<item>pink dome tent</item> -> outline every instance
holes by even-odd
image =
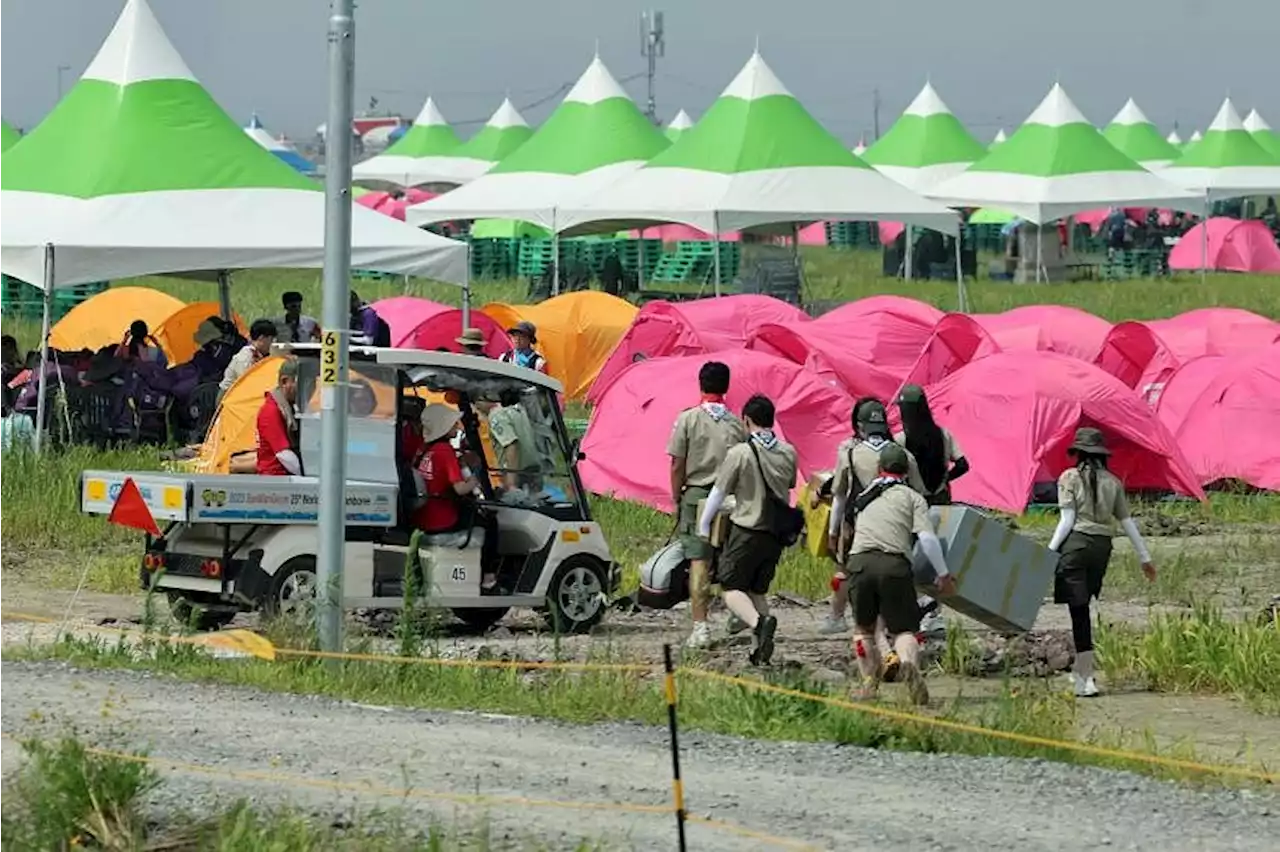
[[[916,360],[941,312],[928,304],[896,296],[877,296],[848,303],[814,320],[789,323],[770,323],[759,326],[746,343],[749,349],[775,355],[803,366],[828,381],[837,383],[854,397],[872,395],[886,400],[891,398]]]
[[[954,484],[955,500],[1012,512],[1022,512],[1036,482],[1055,479],[1071,463],[1066,451],[1078,426],[1091,425],[1102,428],[1114,453],[1111,467],[1129,488],[1167,489],[1204,499],[1199,482],[1168,431],[1148,406],[1120,381],[1091,364],[1051,352],[1005,352],[978,359],[926,389],[936,420],[953,432],[971,463],[972,471]]]
[[[1207,356],[1190,360],[1175,371],[1160,394],[1156,414],[1174,436],[1200,482],[1205,485],[1222,480],[1237,479],[1259,488],[1280,491],[1280,446],[1275,439],[1280,432],[1280,342],[1248,354],[1229,356]]]
[[[595,493],[636,501],[668,512],[672,509],[666,446],[678,413],[699,403],[697,373],[710,356],[656,358],[631,364],[605,389],[583,439],[582,450],[586,457],[579,467],[585,487]],[[796,446],[801,477],[832,466],[839,442],[848,436],[852,400],[843,392],[796,365],[764,354],[736,349],[713,354],[731,368],[732,381],[726,404],[738,413],[751,395],[761,393],[773,400],[777,410],[776,428],[782,438]]]
[[[948,313],[939,320],[904,379],[903,384],[929,385],[939,381],[971,362],[1003,351],[988,332],[968,314]]]
[[[1248,311],[1231,308],[1207,308],[1195,310],[1167,319],[1144,322],[1129,321],[1117,324],[1107,336],[1094,363],[1139,392],[1151,404],[1155,404],[1166,382],[1181,365],[1193,359],[1209,355],[1224,356],[1245,354],[1266,347],[1280,339],[1280,323]]]
[[[1280,248],[1268,227],[1260,220],[1238,220],[1225,217],[1214,217],[1186,232],[1170,252],[1168,264],[1172,270],[1200,270],[1204,259],[1206,226],[1208,230],[1207,268],[1220,271],[1248,273],[1269,273],[1280,274]]]
[[[461,348],[456,341],[463,331],[461,310],[429,300],[408,296],[400,296],[379,300],[372,305],[381,318],[391,326],[392,347],[428,350],[446,349],[451,352],[460,352]],[[470,323],[483,331],[486,339],[486,355],[496,357],[510,350],[511,346],[505,331],[494,320],[477,310],[472,310]]]
[[[995,314],[980,314],[972,316],[1004,351],[1045,351],[1068,355],[1091,362],[1096,356],[1111,326],[1107,321],[1085,311],[1063,305],[1030,305]]]
[[[674,303],[662,301],[650,302],[643,307],[602,368],[588,395],[588,401],[597,404],[610,383],[630,364],[640,360],[675,355],[695,355],[743,348],[752,330],[765,323],[807,320],[807,315],[799,308],[768,296],[747,294]]]
[[[669,223],[646,227],[643,232],[643,236],[647,239],[661,239],[663,243],[709,241],[713,239],[711,235],[705,232],[687,225],[676,223]],[[740,242],[740,232],[733,231],[723,233],[719,236],[720,242]],[[639,238],[642,233],[638,230],[629,231],[631,238]]]

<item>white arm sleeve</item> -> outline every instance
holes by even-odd
[[[839,533],[842,520],[844,516],[847,499],[844,495],[834,495],[833,497],[828,526],[828,531],[830,535],[835,535]]]
[[[712,522],[723,504],[726,494],[718,487],[713,487],[707,499],[705,507],[698,524],[698,534],[704,538],[710,538]]]
[[[946,563],[941,543],[935,533],[929,532],[918,533],[918,540],[922,550],[939,577],[945,576],[950,573]]]
[[[291,475],[302,475],[301,463],[296,453],[292,450],[284,450],[276,453],[276,458],[285,468]]]
[[[1049,550],[1057,552],[1060,547],[1073,529],[1076,518],[1076,510],[1073,508],[1062,508],[1060,511],[1060,518],[1058,524],[1048,545]]]
[[[1141,563],[1145,564],[1151,561],[1151,556],[1133,518],[1126,518],[1121,523],[1126,534],[1133,546]]]

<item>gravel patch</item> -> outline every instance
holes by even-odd
[[[3,668],[3,731],[12,736],[57,736],[73,728],[88,742],[123,749],[146,748],[153,756],[234,771],[266,772],[401,789],[599,803],[668,804],[670,793],[670,761],[664,729],[632,724],[574,726],[520,718],[369,707],[324,699],[194,683],[144,673],[78,670],[60,663],[6,663]],[[1025,850],[1145,849],[1273,850],[1280,825],[1280,800],[1270,791],[1201,790],[1131,774],[1038,761],[901,753],[817,744],[765,743],[689,731],[681,736],[689,811],[832,850]],[[454,802],[333,791],[281,781],[232,781],[169,771],[153,807],[203,810],[241,796],[263,804],[290,804],[340,819],[371,806],[446,818],[475,813]],[[533,835],[557,845],[573,838],[601,838],[625,849],[674,848],[671,816],[495,803],[484,807],[497,830],[513,836]],[[712,850],[765,849],[763,842],[691,825],[691,847]],[[2,767],[6,776],[19,765],[18,747],[5,741]]]

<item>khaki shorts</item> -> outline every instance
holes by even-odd
[[[678,524],[677,531],[684,549],[685,557],[691,560],[704,561],[710,560],[713,551],[710,542],[698,535],[698,504],[709,496],[710,488],[695,486],[690,486],[682,493],[678,509]],[[691,584],[695,581],[691,574]]]
[[[855,623],[858,627],[873,628],[878,618],[883,618],[890,635],[917,631],[921,620],[910,562],[905,556],[878,551],[850,554],[844,572],[850,577]]]

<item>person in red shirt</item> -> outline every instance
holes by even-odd
[[[423,438],[423,427],[421,416],[425,408],[425,401],[416,396],[403,396],[401,402],[400,445],[400,460],[410,468],[416,467],[419,459],[426,449],[426,444]]]
[[[460,414],[448,405],[434,403],[425,407],[422,414],[422,439],[426,446],[417,465],[418,472],[422,479],[425,499],[415,514],[415,526],[430,534],[462,530],[464,519],[460,507],[463,498],[473,493],[478,487],[476,479],[469,475],[464,475],[456,453],[449,440],[456,432]]]
[[[297,391],[298,361],[289,357],[282,364],[279,371],[277,387],[266,394],[257,417],[257,432],[258,436],[256,472],[260,475],[303,475],[302,466],[299,452],[298,427],[293,408],[296,401]]]

